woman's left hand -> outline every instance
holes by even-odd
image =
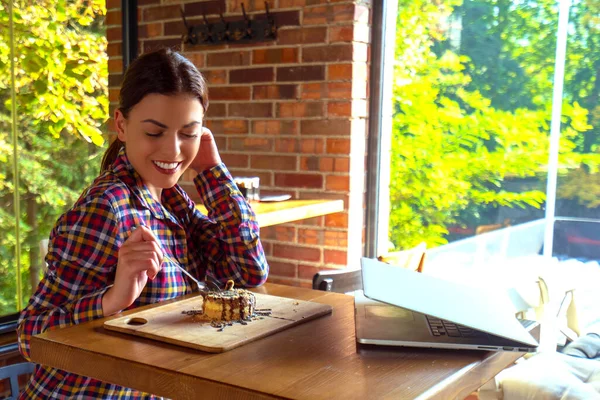
[[[217,165],[222,162],[219,153],[217,146],[212,133],[208,128],[204,127],[203,126],[200,141],[200,145],[199,150],[195,158],[190,165],[191,168],[200,173]]]

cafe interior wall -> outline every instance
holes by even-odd
[[[264,0],[208,0],[202,1],[138,0],[138,54],[162,47],[171,47],[183,52],[208,79],[210,104],[206,117],[206,125],[215,135],[223,160],[234,176],[259,176],[262,194],[289,193],[296,199],[343,199],[343,212],[270,227],[261,228],[261,237],[270,266],[269,282],[310,287],[313,275],[320,270],[353,266],[362,255],[364,231],[364,208],[365,150],[368,110],[368,80],[371,0],[342,1],[328,0],[268,0],[266,8]],[[248,19],[264,17],[268,9],[277,26],[277,39],[253,43],[196,45],[184,44],[182,38],[185,30],[181,15],[182,8],[189,26],[201,24],[206,16],[208,22],[242,20],[245,12]],[[109,65],[109,94],[112,115],[118,103],[118,93],[123,73],[121,0],[107,0],[107,29]],[[184,174],[180,183],[196,201],[191,172]],[[111,120],[108,131],[114,132]]]

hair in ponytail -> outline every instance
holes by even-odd
[[[203,107],[205,114],[208,107],[208,91],[205,79],[192,62],[180,54],[168,48],[164,48],[159,50],[141,55],[130,64],[124,76],[120,91],[118,108],[126,119],[128,117],[131,109],[149,94],[174,95],[184,93],[190,94],[197,98]],[[120,149],[125,144],[117,138],[110,145],[104,154],[101,165],[101,172],[108,170],[116,159]]]

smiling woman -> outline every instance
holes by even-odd
[[[217,151],[213,151],[204,161],[203,165],[192,164],[198,153],[202,137],[208,136],[212,137],[212,133],[207,129],[202,127],[202,121],[204,110],[201,103],[193,96],[185,94],[169,95],[152,94],[147,96],[131,110],[127,119],[120,110],[116,109],[115,116],[116,126],[119,140],[125,144],[127,154],[132,165],[142,178],[155,200],[160,201],[162,189],[171,187],[175,185],[185,170],[190,166],[200,173],[203,169],[217,166],[221,161]],[[177,114],[171,111],[178,110]]]
[[[125,75],[120,95],[120,107],[114,112],[118,137],[104,155],[101,173],[70,210],[60,217],[51,233],[46,260],[48,269],[36,292],[21,314],[18,331],[21,354],[29,358],[31,336],[52,329],[108,316],[124,310],[189,294],[198,287],[187,276],[200,280],[210,277],[224,283],[232,279],[238,287],[255,287],[265,282],[268,272],[255,215],[238,189],[220,157],[212,133],[201,125],[208,103],[206,84],[199,71],[185,57],[166,49],[143,55],[132,63]],[[38,365],[25,392],[26,398],[53,397],[125,397],[135,399],[155,398],[153,395]],[[208,215],[199,212],[187,194],[176,182],[189,167],[197,172],[194,182]]]

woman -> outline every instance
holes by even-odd
[[[102,161],[101,173],[70,210],[60,217],[51,233],[47,260],[48,270],[20,317],[18,332],[21,353],[29,359],[29,344],[31,336],[48,330],[84,322],[143,305],[173,298],[192,292],[196,286],[180,270],[179,265],[201,280],[208,274],[222,282],[233,279],[237,286],[255,287],[265,282],[268,271],[255,217],[220,158],[212,133],[201,126],[208,104],[206,83],[194,65],[178,53],[164,49],[143,55],[132,63],[125,74],[120,93],[120,103],[114,117],[118,139],[111,144]],[[52,368],[38,365],[21,398],[113,398],[146,399],[154,396]],[[208,210],[208,216],[203,216],[177,182],[189,167],[197,173],[194,182],[201,198]]]

